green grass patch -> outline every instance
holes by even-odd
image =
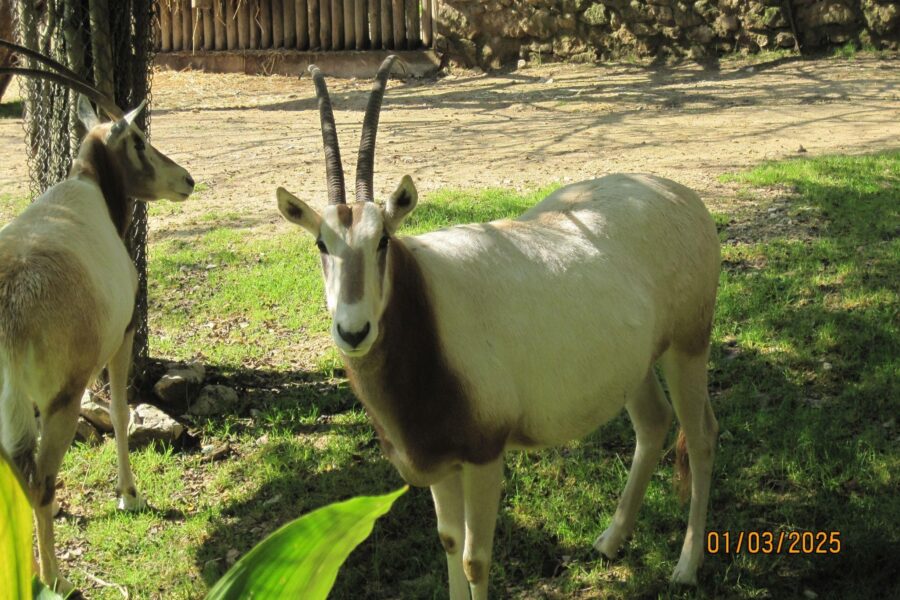
[[[900,194],[900,152],[860,157],[830,157],[774,163],[727,178],[742,183],[748,196],[773,187],[790,213],[804,213],[804,235],[732,236],[733,214],[714,214],[723,242],[723,262],[710,365],[710,389],[722,432],[716,459],[708,526],[718,531],[840,531],[843,546],[839,555],[712,555],[706,557],[697,591],[668,585],[685,532],[687,513],[672,494],[670,452],[652,478],[633,538],[616,561],[601,560],[590,546],[611,518],[633,455],[634,433],[623,414],[587,438],[547,451],[510,454],[496,538],[491,593],[495,598],[800,598],[808,588],[824,598],[893,597],[898,591],[890,569],[900,540],[898,390],[900,375],[898,198]],[[150,255],[152,350],[171,358],[202,358],[212,366],[214,380],[238,387],[242,400],[234,414],[195,423],[201,446],[227,446],[224,460],[209,462],[201,451],[151,447],[133,453],[138,483],[156,510],[134,516],[113,512],[114,445],[109,439],[99,447],[76,446],[65,459],[62,494],[70,516],[58,523],[65,572],[95,598],[119,598],[118,590],[94,586],[84,572],[128,586],[132,597],[196,598],[202,595],[234,559],[280,525],[313,508],[356,495],[386,493],[402,484],[395,470],[382,458],[371,424],[350,393],[336,354],[329,346],[317,253],[311,239],[300,230],[262,238],[222,227],[191,240],[166,239],[153,245]],[[445,563],[427,490],[411,490],[380,523],[339,574],[333,598],[446,598]],[[444,191],[424,197],[403,233],[519,214],[549,190],[525,195],[491,189],[484,192]],[[769,227],[765,204],[750,219],[750,229]]]
[[[15,119],[22,118],[24,114],[24,103],[21,99],[12,101],[0,103],[0,119]]]

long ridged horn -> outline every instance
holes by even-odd
[[[4,39],[0,38],[0,46],[8,48],[18,54],[32,58],[55,70],[47,71],[22,67],[5,67],[0,69],[0,73],[18,75],[27,77],[45,79],[69,87],[91,99],[113,118],[118,119],[124,117],[124,112],[112,99],[89,83],[82,77],[61,63],[36,51]]]
[[[104,94],[95,88],[81,81],[70,78],[55,72],[45,70],[16,67],[4,67],[0,69],[0,74],[10,74],[39,79],[45,79],[68,87],[77,92],[81,93],[95,102],[105,111],[116,119],[120,119],[124,116],[124,112]]]
[[[334,204],[345,204],[346,200],[344,179],[336,129],[332,107],[324,77],[319,68],[310,64],[309,69],[314,81],[318,103],[326,164],[326,175],[327,179],[329,203]]]
[[[390,55],[382,63],[377,72],[368,103],[364,119],[357,163],[355,196],[357,201],[374,201],[373,178],[375,144],[382,101],[386,88],[387,80],[397,55]]]

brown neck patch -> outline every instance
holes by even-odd
[[[393,239],[389,246],[387,275],[390,279],[391,295],[381,320],[379,337],[370,351],[363,357],[345,359],[350,380],[357,395],[375,418],[397,424],[399,438],[389,441],[396,446],[402,446],[417,470],[424,472],[435,471],[450,462],[488,463],[499,456],[504,447],[509,428],[500,423],[487,427],[476,422],[471,407],[471,400],[460,377],[448,364],[442,348],[426,283],[414,256],[399,240]]]
[[[78,157],[73,164],[69,176],[72,177],[82,175],[95,181],[98,185],[106,202],[110,217],[119,235],[124,239],[131,220],[133,205],[133,201],[126,196],[123,172],[117,163],[113,159],[106,145],[99,134],[89,134],[82,143]]]

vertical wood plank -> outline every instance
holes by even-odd
[[[284,47],[294,49],[297,44],[296,25],[295,2],[292,0],[283,0],[282,17],[284,40]],[[275,17],[275,12],[273,8],[273,20]]]
[[[249,0],[248,12],[249,18],[249,49],[258,49],[260,42],[261,32],[259,24],[260,0]]]
[[[226,49],[227,38],[225,20],[225,0],[215,0],[213,13],[215,34],[214,35],[215,50],[222,50]]]
[[[332,32],[331,11],[331,4],[330,0],[320,0],[320,39],[322,50],[329,50],[333,49],[331,36]]]
[[[191,8],[192,16],[192,50],[196,52],[203,49],[203,16],[199,8]]]
[[[182,0],[181,3],[182,27],[182,48],[185,50],[191,50],[193,47],[193,24],[191,4],[191,0]]]
[[[336,50],[340,50],[345,49],[344,38],[343,0],[331,0],[332,26],[332,47]]]
[[[366,4],[366,0],[355,0],[354,14],[355,22],[355,47],[358,51],[366,48],[368,42],[366,29],[367,13]]]
[[[181,51],[183,39],[181,32],[182,28],[181,5],[179,0],[177,0],[171,4],[171,13],[172,41],[172,47],[173,51]]]
[[[159,10],[160,32],[160,52],[168,52],[172,50],[172,28],[171,11],[167,0],[160,0],[157,4]]]
[[[406,0],[407,30],[407,48],[414,49],[420,45],[420,27],[419,4],[419,0]]]
[[[271,0],[272,28],[272,48],[280,48],[285,46],[284,39],[284,11],[283,2],[291,2],[291,0]]]
[[[394,45],[395,49],[401,50],[406,48],[406,29],[405,25],[406,21],[405,12],[405,0],[392,0],[393,31]]]
[[[309,49],[318,49],[321,47],[319,34],[320,28],[319,0],[307,0],[308,12]]]
[[[309,48],[308,8],[307,5],[307,0],[295,0],[295,21],[297,37],[297,49],[305,50]]]
[[[205,9],[200,9],[202,14],[203,32],[203,49],[209,51],[214,49],[214,21],[212,8],[203,8]]]
[[[237,27],[236,13],[238,0],[225,0],[226,4],[225,16],[227,48],[229,50],[233,50],[237,49],[239,43]]]
[[[351,49],[355,48],[355,0],[343,0],[344,35],[344,47],[347,49]]]
[[[382,44],[381,37],[380,6],[380,0],[368,0],[368,19],[370,48],[375,49],[381,48]]]
[[[250,40],[250,13],[248,0],[241,0],[238,5],[237,12],[238,34],[238,45],[240,49],[248,49]]]
[[[394,49],[393,28],[392,5],[391,0],[381,0],[381,12],[380,16],[381,22],[381,27],[382,45],[384,49]]]
[[[273,21],[277,21],[280,17],[277,13],[273,15],[273,3],[268,0],[259,0],[259,13],[258,13],[260,33],[260,48],[265,49],[270,49],[276,47],[273,43]]]
[[[422,42],[424,46],[430,48],[433,44],[433,7],[432,0],[423,0],[422,25]]]

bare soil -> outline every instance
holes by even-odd
[[[731,61],[712,71],[693,64],[665,69],[620,63],[603,67],[553,64],[488,75],[460,70],[436,79],[391,81],[386,97],[377,144],[375,187],[380,198],[389,194],[405,172],[413,175],[425,202],[430,191],[443,187],[464,188],[502,187],[522,189],[589,178],[613,172],[650,172],[669,177],[696,189],[712,208],[734,211],[743,200],[733,185],[720,183],[717,176],[773,159],[834,153],[864,153],[900,145],[900,60],[858,55],[854,60],[779,58],[756,64]],[[280,184],[315,204],[324,204],[325,179],[319,119],[310,78],[159,71],[154,76],[152,134],[156,146],[189,168],[196,180],[205,184],[184,210],[153,216],[152,234],[191,236],[216,226],[215,219],[194,220],[193,216],[216,214],[240,215],[241,225],[261,232],[283,227],[274,203],[274,190]],[[329,79],[350,194],[358,139],[370,81]],[[0,173],[0,194],[22,195],[27,192],[22,129],[19,119],[0,119],[0,147],[5,158]]]

